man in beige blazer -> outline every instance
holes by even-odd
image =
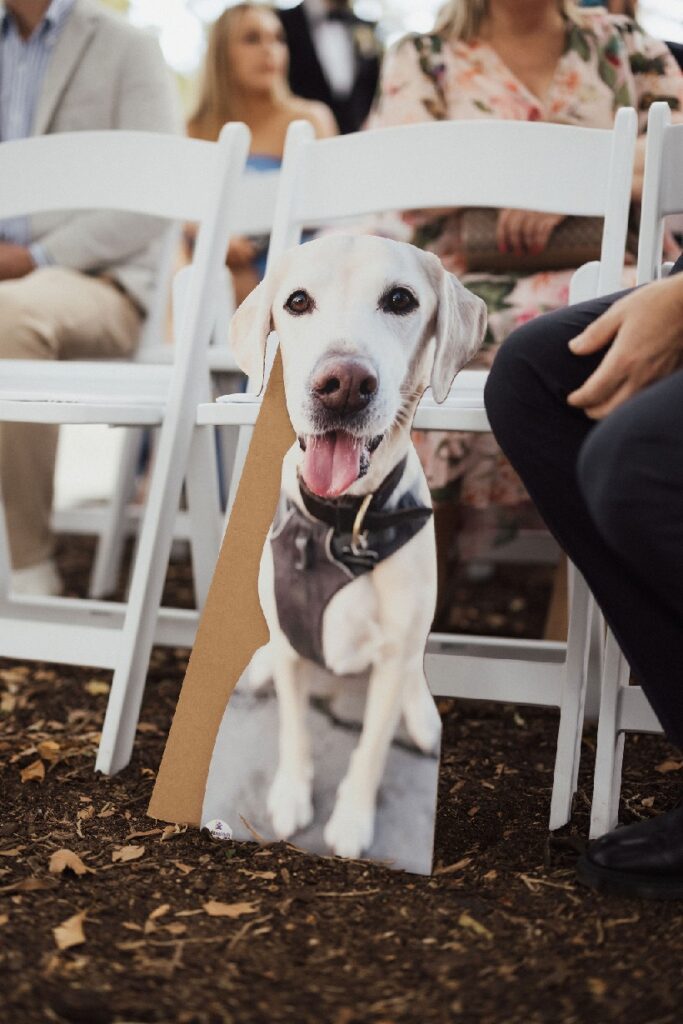
[[[0,358],[58,359],[126,356],[134,350],[153,287],[164,222],[157,219],[100,212],[36,216],[0,221]],[[108,11],[96,0],[7,0],[0,8],[0,137],[2,141],[52,132],[103,129],[179,131],[180,125],[171,78],[155,40]],[[12,557],[12,589],[22,593],[58,593],[62,586],[53,561],[53,538],[49,527],[58,427],[4,423],[0,426],[0,476]]]

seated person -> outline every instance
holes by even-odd
[[[252,150],[246,166],[256,172],[276,169],[280,167],[287,127],[293,120],[306,119],[312,124],[318,138],[337,135],[337,127],[330,110],[320,102],[305,100],[292,94],[287,83],[288,53],[281,24],[273,10],[264,4],[245,3],[226,9],[210,29],[199,101],[195,112],[187,125],[190,136],[211,140],[216,139],[224,123],[237,120],[247,123],[252,135]],[[240,303],[264,275],[268,236],[256,238],[232,238],[226,262],[233,276],[236,305]],[[188,240],[191,244],[192,233],[190,229]]]
[[[79,359],[128,356],[134,350],[153,286],[164,222],[157,219],[98,212],[21,218],[0,222],[0,359]],[[101,129],[134,129],[173,132],[179,127],[170,77],[156,41],[91,0],[6,0],[0,23],[0,137],[3,141],[62,131]],[[12,563],[11,589],[18,594],[57,594],[62,589],[53,558],[54,540],[49,526],[58,426],[4,422],[0,424],[0,477]],[[19,74],[19,68],[30,67],[30,78]]]
[[[683,749],[683,693],[680,676],[683,663],[683,264],[681,257],[668,278],[627,293],[619,293],[553,312],[517,329],[501,347],[485,388],[487,413],[495,435],[556,538],[584,576],[633,671],[672,743]],[[590,846],[579,863],[579,878],[589,886],[617,894],[666,899],[683,898],[683,802],[671,811],[607,834]]]
[[[634,202],[640,198],[647,110],[654,100],[667,99],[677,119],[683,110],[683,75],[665,44],[648,36],[628,17],[608,13],[603,7],[582,9],[564,0],[498,0],[452,0],[444,6],[434,34],[408,37],[386,56],[377,105],[370,122],[371,127],[455,119],[502,118],[610,128],[618,107],[631,104],[638,112],[640,137],[637,144],[637,170],[632,191]],[[520,210],[499,210],[496,235],[490,247],[509,254],[509,271],[468,271],[457,212],[428,210],[411,215],[409,240],[438,254],[446,266],[487,303],[490,326],[476,365],[488,369],[505,337],[515,327],[540,313],[566,305],[573,268],[551,271],[543,268],[543,252],[562,217]],[[433,494],[437,532],[442,549],[450,548],[457,534],[459,555],[472,559],[484,557],[491,546],[509,539],[518,528],[542,526],[524,489],[490,434],[432,432],[417,432],[416,442]],[[519,253],[538,260],[538,270],[515,271],[513,258]]]

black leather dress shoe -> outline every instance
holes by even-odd
[[[683,804],[655,818],[614,830],[592,843],[577,863],[577,874],[580,881],[596,890],[616,895],[664,900],[683,899]]]

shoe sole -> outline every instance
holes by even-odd
[[[649,900],[676,900],[683,899],[683,880],[675,881],[658,876],[634,874],[607,869],[595,864],[584,854],[578,861],[576,871],[578,880],[583,884],[601,893],[618,896],[633,897]]]

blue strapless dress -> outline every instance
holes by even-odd
[[[263,172],[270,172],[280,169],[282,161],[280,157],[264,154],[250,154],[245,165],[248,171]],[[268,236],[264,235],[250,238],[258,248],[258,253],[252,264],[260,281],[265,273],[268,245]]]

